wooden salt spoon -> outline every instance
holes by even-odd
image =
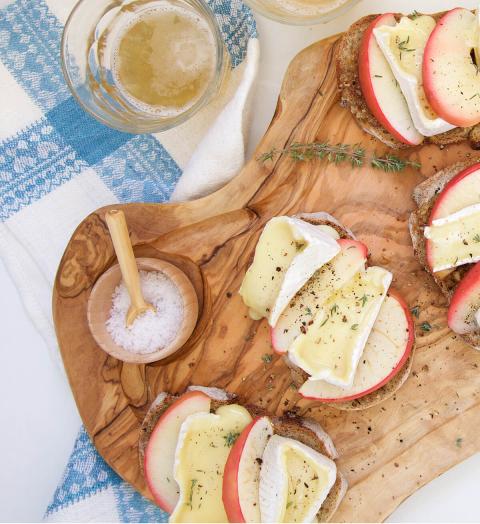
[[[131,302],[126,317],[126,325],[131,326],[137,317],[149,310],[155,311],[154,305],[146,302],[143,296],[140,283],[140,278],[126,222],[125,216],[123,211],[114,209],[107,211],[105,217],[106,221],[120,268],[123,281],[127,289]]]
[[[98,279],[92,290],[88,301],[87,316],[90,330],[97,344],[106,352],[116,358],[125,362],[144,364],[160,360],[169,356],[183,346],[194,330],[198,317],[198,300],[194,287],[184,272],[172,264],[159,259],[149,258],[141,258],[135,259],[124,214],[122,210],[108,210],[105,216],[119,264],[113,266]],[[178,329],[176,337],[166,346],[150,353],[133,353],[116,344],[107,330],[106,323],[109,317],[112,304],[112,296],[116,288],[123,279],[131,300],[131,304],[126,317],[126,325],[129,326],[137,316],[154,307],[146,302],[141,291],[139,270],[152,271],[160,271],[175,284],[183,300],[183,320]]]

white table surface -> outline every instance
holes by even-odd
[[[0,447],[3,451],[0,461],[0,521],[39,521],[60,479],[81,423],[66,380],[50,356],[44,342],[30,322],[24,310],[19,295],[0,260],[0,303],[1,335],[0,367],[3,371],[3,377],[0,381],[0,410],[1,416]],[[420,3],[411,1],[384,1],[380,3],[364,0],[347,14],[329,24],[310,27],[287,27],[257,16],[262,49],[261,64],[249,146],[250,152],[264,132],[273,114],[282,77],[289,62],[298,51],[316,40],[343,30],[360,17],[371,12],[399,11],[408,12],[416,9],[424,12],[445,10],[459,4],[472,8],[476,5],[474,1],[440,1],[424,0]],[[401,505],[389,519],[393,522],[423,521],[427,522],[480,521],[480,507],[477,501],[480,471],[480,455],[476,455],[443,475],[418,491]]]

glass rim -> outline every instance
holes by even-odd
[[[214,37],[216,57],[214,72],[204,92],[198,100],[184,112],[172,117],[136,119],[126,118],[124,122],[114,117],[110,119],[96,111],[79,96],[78,89],[71,76],[67,62],[68,33],[71,28],[73,20],[83,6],[89,3],[95,6],[95,0],[78,0],[68,16],[63,29],[60,47],[61,63],[62,72],[66,83],[72,95],[78,104],[91,116],[105,125],[116,130],[133,134],[154,133],[166,131],[183,123],[189,119],[207,104],[218,93],[225,70],[229,62],[226,58],[227,52],[224,39],[214,13],[205,0],[175,0],[192,6],[204,15],[208,23]]]
[[[287,25],[304,26],[321,24],[330,22],[347,11],[358,3],[361,0],[348,0],[337,8],[331,11],[316,15],[297,15],[294,13],[286,10],[281,12],[275,12],[271,10],[260,0],[243,0],[250,8],[268,19]]]

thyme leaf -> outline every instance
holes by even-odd
[[[192,502],[193,504],[193,491],[195,486],[198,482],[198,480],[197,479],[193,479],[191,480],[191,484],[190,491],[189,500],[187,504],[190,508],[191,509],[193,509]]]
[[[222,438],[226,439],[225,440],[225,446],[228,447],[232,447],[235,442],[239,436],[241,434],[238,432],[230,432]]]
[[[273,356],[269,354],[265,353],[266,354],[262,355],[262,359],[265,364],[268,364],[272,362]]]
[[[410,40],[410,36],[408,36],[405,40],[401,41],[400,42],[398,36],[397,39],[397,45],[400,51],[407,52],[412,52],[416,50],[413,48],[408,48],[407,46]],[[401,57],[401,52],[400,55]]]
[[[432,329],[432,327],[430,323],[425,321],[420,326],[421,330],[425,332],[430,332]]]
[[[323,327],[329,319],[329,318],[328,314],[321,324],[320,327]]]

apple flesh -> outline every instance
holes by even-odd
[[[308,329],[308,325],[313,319],[316,312],[328,297],[350,280],[359,271],[364,269],[368,254],[368,248],[362,242],[349,239],[338,239],[341,251],[333,259],[317,271],[309,281],[292,300],[282,313],[275,327],[271,329],[271,339],[274,350],[278,353],[285,353],[291,346],[293,342],[300,334]]]
[[[424,90],[428,101],[433,109],[441,118],[454,125],[462,127],[472,126],[480,122],[480,79],[477,66],[472,59],[472,53],[477,47],[477,21],[475,15],[467,9],[461,8],[455,8],[445,14],[437,23],[426,44],[423,60],[422,70]]]
[[[448,310],[448,325],[455,333],[462,334],[470,333],[480,328],[477,322],[477,314],[480,309],[480,262],[477,262],[468,272],[460,282],[453,295]]]
[[[224,469],[222,499],[229,522],[260,522],[259,485],[259,480],[261,464],[261,459],[269,438],[273,435],[273,426],[268,417],[260,417],[252,421],[242,432],[236,441],[230,452]]]
[[[409,111],[407,103],[388,63],[376,40],[373,30],[378,27],[385,26],[393,26],[397,23],[394,14],[388,13],[379,16],[368,27],[363,36],[359,52],[359,78],[361,90],[366,103],[371,112],[382,126],[399,141],[408,145],[416,145],[421,144],[424,138],[415,127]]]
[[[429,226],[435,219],[444,218],[469,206],[480,202],[480,164],[475,164],[460,172],[447,183],[436,200],[429,217]]]
[[[394,290],[389,290],[366,344],[356,372],[353,384],[346,387],[336,386],[321,380],[308,379],[298,391],[303,397],[329,403],[349,401],[362,397],[379,389],[398,373],[410,355],[414,341],[414,326],[412,317],[407,305],[401,296]]]
[[[171,513],[176,506],[179,496],[178,486],[174,479],[174,466],[176,446],[181,426],[187,417],[198,412],[210,412],[211,400],[205,393],[198,391],[191,391],[184,394],[166,409],[156,424],[145,450],[144,467],[146,482],[157,504],[165,511]]]
[[[430,214],[428,224],[431,226],[434,220],[444,218],[465,208],[480,202],[480,195],[479,191],[480,185],[480,164],[475,164],[462,171],[449,181],[437,198]],[[426,256],[428,265],[431,269],[435,267],[435,252],[434,243],[430,240],[426,238]],[[437,277],[440,274],[436,273]],[[448,275],[448,269],[446,275]]]

